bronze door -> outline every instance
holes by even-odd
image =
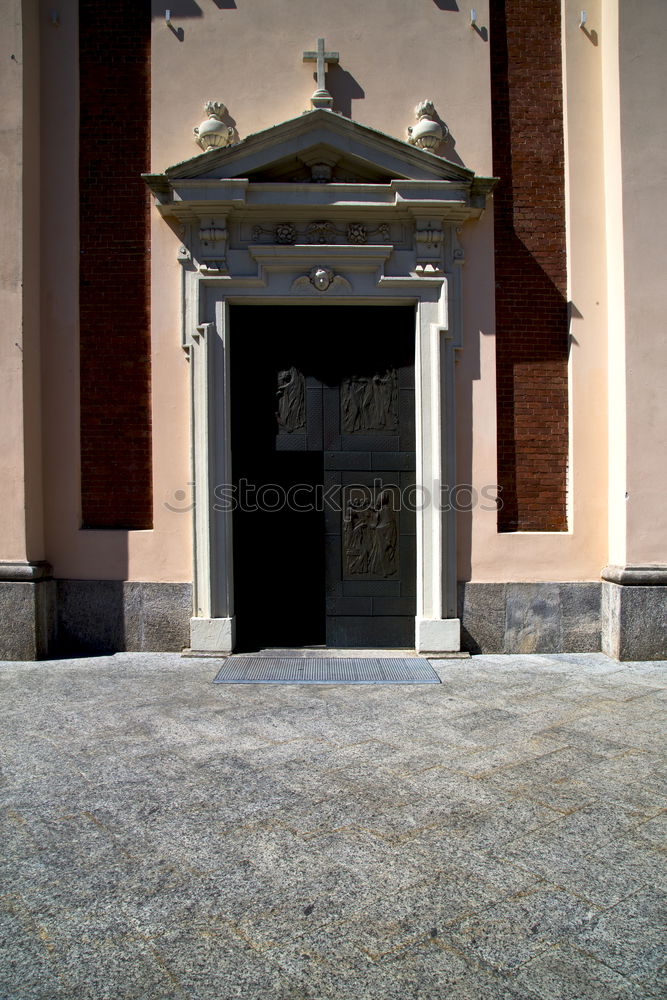
[[[233,307],[231,312],[232,456],[237,506],[234,515],[235,600],[239,647],[319,645],[357,647],[413,647],[416,582],[414,491],[414,311],[408,307]]]

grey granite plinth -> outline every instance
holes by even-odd
[[[462,646],[472,653],[515,653],[594,652],[600,650],[600,582],[490,583],[459,583],[459,616],[462,622]]]
[[[458,615],[461,621],[461,647],[473,653],[486,652],[493,653],[502,651],[504,647],[505,623],[505,583],[458,583]]]
[[[560,635],[560,614],[559,585],[555,583],[510,583],[505,586],[506,612],[505,651],[528,653],[543,652],[556,652],[561,650]]]
[[[0,658],[10,660],[31,660],[43,658],[47,653],[54,628],[54,607],[55,585],[53,580],[43,579],[32,582],[0,581]]]
[[[650,660],[667,658],[667,586],[643,586],[623,585],[603,580],[602,587],[602,650],[618,660]]]
[[[189,644],[189,624],[192,613],[192,589],[190,584],[115,581],[57,580],[57,632],[54,649],[59,655],[75,653],[103,653],[123,651],[179,651]]]

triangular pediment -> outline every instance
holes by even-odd
[[[308,182],[322,174],[322,165],[328,166],[330,172],[326,179],[336,183],[388,184],[393,180],[448,181],[471,184],[475,172],[326,109],[317,109],[250,136],[231,146],[209,150],[167,169],[163,175],[154,175],[146,180],[154,187],[158,177],[169,182],[185,179],[204,180],[245,178],[255,183]]]

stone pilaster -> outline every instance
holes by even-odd
[[[0,620],[2,624],[0,631],[0,660],[33,660],[47,657],[55,626],[55,583],[51,577],[50,567],[45,563],[0,562]]]
[[[608,566],[603,571],[601,618],[603,652],[619,660],[650,660],[667,658],[667,566]]]

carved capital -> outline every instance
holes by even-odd
[[[0,561],[0,581],[5,582],[19,582],[23,583],[36,581],[50,578],[52,574],[52,568],[46,561]]]

